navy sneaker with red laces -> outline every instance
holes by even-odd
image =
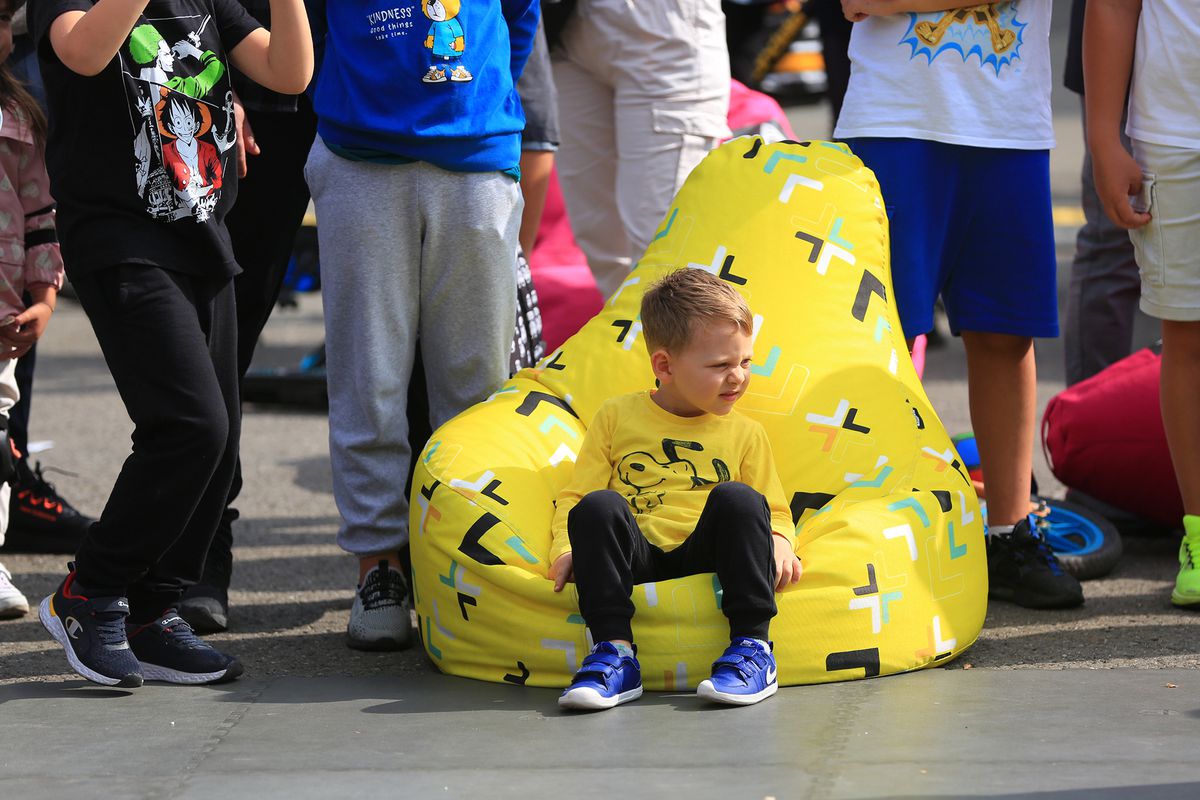
[[[220,652],[196,636],[192,628],[178,613],[176,609],[170,608],[154,621],[141,625],[126,624],[128,641],[146,680],[159,681],[181,684],[210,684],[231,681],[243,674],[243,666],[238,660]]]
[[[143,676],[137,659],[131,651],[125,633],[125,621],[129,613],[129,605],[125,597],[87,597],[76,592],[74,586],[76,574],[72,563],[68,576],[55,592],[43,599],[39,607],[40,621],[53,638],[62,646],[73,670],[86,679],[104,685],[131,688],[143,685]]]

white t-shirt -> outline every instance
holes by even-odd
[[[1137,33],[1129,111],[1126,132],[1132,138],[1151,143],[1200,150],[1200,4],[1195,0],[1143,0]]]
[[[1050,99],[1051,87],[1049,36],[1052,0],[1015,0],[932,13],[906,13],[871,17],[854,25],[849,50],[853,68],[848,90],[834,137],[902,137],[981,147],[1040,150],[1054,147]]]

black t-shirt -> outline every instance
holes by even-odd
[[[69,70],[55,55],[48,36],[52,22],[66,11],[91,9],[93,0],[30,0],[28,16],[48,97],[50,128],[46,151],[52,193],[59,204],[58,227],[68,273],[81,273],[122,263],[146,264],[202,276],[227,277],[239,272],[223,220],[237,195],[236,133],[227,53],[259,26],[235,0],[151,0],[116,56],[97,76],[86,77]]]

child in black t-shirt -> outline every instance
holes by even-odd
[[[99,521],[90,529],[63,584],[40,604],[40,620],[64,649],[72,668],[87,679],[107,685],[139,686],[144,679],[204,684],[237,678],[242,664],[199,640],[175,611],[184,588],[197,580],[231,483],[240,428],[232,278],[238,271],[223,218],[237,195],[236,140],[229,63],[267,88],[290,94],[305,90],[314,58],[302,0],[271,0],[273,31],[266,32],[233,0],[33,0],[29,15],[46,87],[51,122],[47,157],[67,272],[87,314],[134,426],[133,444]]]

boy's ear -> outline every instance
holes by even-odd
[[[663,348],[659,348],[650,354],[650,359],[652,370],[660,383],[665,384],[670,382],[672,376],[671,363],[671,355]]]

